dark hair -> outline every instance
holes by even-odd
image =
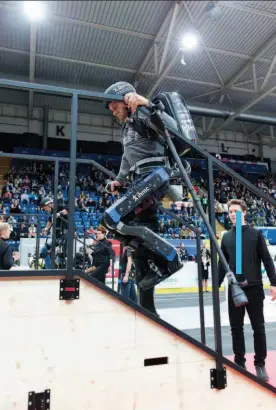
[[[237,199],[232,199],[227,203],[228,209],[233,205],[237,205],[241,207],[242,211],[247,211],[247,206],[245,202],[245,201]]]
[[[108,231],[107,230],[106,228],[102,226],[98,226],[96,230],[100,232],[105,235],[106,235]]]

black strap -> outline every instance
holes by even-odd
[[[131,122],[129,122],[129,124],[135,131],[137,133],[141,136],[149,139],[152,140],[156,141],[165,148],[167,148],[167,145],[164,139],[153,130],[148,127],[147,126],[142,119],[137,118],[133,118]]]

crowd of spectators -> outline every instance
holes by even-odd
[[[19,244],[20,238],[35,238],[39,227],[40,235],[47,222],[48,216],[38,205],[45,196],[54,197],[54,163],[40,162],[18,162],[12,166],[10,173],[5,176],[6,182],[2,189],[0,201],[0,222],[7,222],[12,226],[11,240]],[[105,186],[111,180],[93,165],[78,165],[76,180],[75,211],[75,235],[80,238],[93,232],[97,227],[106,208],[119,199],[120,195],[111,195],[105,192]],[[237,181],[222,172],[215,179],[215,205],[216,217],[226,229],[230,229],[231,225],[228,214],[226,205],[229,199],[236,198],[245,200],[248,206],[247,220],[250,225],[257,226],[274,226],[276,221],[276,210],[269,204],[253,195]],[[187,191],[184,189],[183,204],[177,204],[173,202],[170,206],[170,210],[186,221],[184,225],[165,214],[159,213],[159,234],[166,239],[187,239],[194,238],[194,232],[188,229],[187,224],[200,228],[203,235],[208,238],[208,234],[202,220]],[[58,204],[68,204],[69,176],[69,164],[65,163],[60,165],[57,195]],[[276,177],[272,174],[266,174],[253,181],[258,187],[276,199]],[[103,165],[116,174],[118,170],[115,164],[107,163]],[[207,198],[202,194],[202,207],[207,211]],[[201,187],[206,187],[206,181],[202,176],[198,182]],[[14,214],[12,216],[6,215],[10,213]],[[111,233],[108,238],[113,238]],[[194,186],[197,181],[193,180]]]
[[[46,224],[48,216],[39,206],[42,199],[46,196],[53,198],[54,192],[54,163],[39,162],[29,163],[21,161],[12,166],[11,171],[5,176],[6,182],[2,189],[0,201],[0,217],[1,221],[10,223],[12,227],[11,240],[18,241],[22,238],[32,238],[37,236],[37,224],[40,220],[40,235]],[[75,224],[76,236],[80,238],[96,229],[106,208],[119,199],[122,195],[111,195],[105,192],[105,186],[110,180],[105,174],[92,165],[78,165],[76,178],[75,213]],[[193,237],[193,234],[171,218],[160,213],[160,235],[170,239],[178,238],[182,239]],[[69,164],[60,164],[57,197],[59,205],[68,203],[69,177]],[[188,218],[190,225],[201,226],[202,222],[191,202],[188,207],[183,206],[178,210],[173,202],[170,209],[181,216]],[[118,170],[115,165],[107,163],[103,165],[116,174]],[[188,201],[188,193],[184,189],[184,201]],[[4,216],[9,213],[16,214],[12,216]],[[109,233],[109,238],[113,237]]]
[[[247,213],[247,223],[252,226],[275,226],[276,222],[276,209],[266,201],[252,193],[247,188],[240,184],[237,180],[222,172],[220,172],[218,177],[214,178],[215,208],[216,216],[220,223],[228,230],[231,228],[231,223],[228,215],[227,202],[231,199],[243,199],[246,203],[248,208]],[[269,174],[256,176],[255,178],[249,175],[246,177],[259,188],[274,199],[276,199],[276,178],[275,174]],[[201,177],[201,186],[207,187],[207,182]]]

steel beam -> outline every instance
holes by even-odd
[[[148,98],[152,97],[152,95],[169,72],[172,69],[176,62],[180,57],[180,50],[178,50],[175,55],[169,63],[161,74],[161,75],[157,77],[154,83],[151,87],[147,94]]]
[[[35,63],[36,53],[37,33],[37,27],[35,23],[31,23],[30,28],[30,51],[29,72],[29,80],[30,82],[34,82],[35,74]],[[30,124],[30,120],[32,120],[33,115],[33,111],[34,91],[30,89],[29,94],[29,110],[28,108],[29,116],[28,114],[29,120],[29,126]]]
[[[219,131],[236,119],[250,108],[256,104],[276,89],[276,85],[273,86],[273,87],[265,91],[258,94],[255,99],[254,99],[250,102],[246,104],[227,118],[218,128],[212,131],[208,132],[200,138],[204,140],[209,138],[217,132]]]
[[[176,23],[177,17],[177,15],[179,11],[180,6],[178,2],[177,1],[174,5],[173,11],[166,39],[164,47],[163,52],[160,63],[158,71],[158,75],[160,75],[164,67],[165,62],[167,57],[169,46],[171,42]]]
[[[260,91],[262,91],[265,87],[270,77],[271,79],[271,75],[276,63],[276,55],[275,55],[271,63],[268,71],[266,75],[260,88]],[[275,76],[275,73],[274,74]]]
[[[248,136],[248,137],[252,137],[261,131],[261,130],[264,126],[266,124],[261,124],[255,128],[254,131],[251,132]]]
[[[44,106],[43,109],[43,149],[47,149],[48,140],[48,136],[49,120],[49,108],[48,106]]]
[[[260,47],[258,49],[254,55],[252,56],[252,60],[254,63],[255,62],[267,51],[276,43],[276,33],[274,32],[272,36],[270,36],[268,40]],[[236,82],[245,72],[251,68],[252,61],[251,63],[251,61],[247,61],[232,77],[225,85],[226,88],[231,88]]]
[[[154,59],[154,72],[156,76],[158,73],[158,66],[159,62],[158,64],[159,58],[159,50],[158,43],[155,41],[153,45]]]
[[[158,43],[161,39],[161,36],[163,32],[169,21],[169,19],[173,10],[172,8],[169,13],[167,15],[163,22],[159,28],[154,38],[153,37],[153,42],[144,59],[140,67],[136,72],[136,76],[137,76],[143,72],[144,68],[148,62],[152,55],[152,51],[153,52],[155,56],[155,54],[157,50],[154,50],[154,48],[158,49]],[[157,75],[158,70],[155,72]]]
[[[191,100],[195,99],[200,98],[211,95],[222,91],[221,90],[220,88],[215,90],[214,90],[204,93],[196,95],[192,97],[191,96]]]
[[[213,117],[210,121],[209,125],[208,126],[207,132],[208,132],[212,129],[215,119],[215,117]],[[220,96],[219,103],[220,104],[224,101],[225,97],[225,94],[223,94]]]
[[[252,72],[253,82],[254,88],[254,92],[257,92],[258,90],[257,74],[256,71],[256,63],[254,62],[252,62]]]
[[[51,85],[40,84],[36,83],[36,84],[25,82],[11,80],[0,78],[0,87],[9,87],[19,89],[27,90],[31,89],[52,94],[72,95],[74,91],[82,98],[90,98],[94,100],[107,100],[114,99],[112,100],[123,101],[121,96],[107,95],[103,93],[78,89],[72,89],[64,87],[59,87]],[[233,109],[226,106],[221,106],[217,104],[210,104],[196,103],[191,100],[186,100],[187,106],[192,115],[202,115],[207,117],[226,118],[234,114]],[[241,121],[276,125],[276,116],[271,114],[256,112],[248,112],[237,115],[236,119]]]
[[[201,42],[202,45],[208,57],[208,58],[216,73],[221,85],[224,86],[224,82],[214,62],[209,50],[208,49],[205,43],[194,18],[193,18],[191,13],[187,5],[187,3],[186,1],[182,1],[183,4],[192,23],[196,29],[198,37],[200,38]]]
[[[68,63],[106,69],[129,73],[137,75],[137,71],[133,69],[126,68],[109,65],[95,63],[86,61],[82,61],[69,58],[53,56],[44,54],[36,53],[36,56],[40,58],[61,61]],[[212,87],[217,87],[217,89],[209,92],[210,93],[221,91],[222,87],[220,84],[214,83],[198,80],[180,77],[169,76],[165,76],[167,79],[182,82],[187,82],[195,84],[200,84]],[[21,50],[16,49],[12,49],[4,47],[0,47],[0,51],[10,52],[29,56],[29,52]],[[154,78],[154,73],[150,72],[142,71],[139,73],[143,76]],[[243,92],[252,93],[253,91],[248,89],[238,88],[236,86],[232,89],[243,91]],[[48,80],[43,80],[47,83],[54,83]],[[201,94],[192,98],[196,98],[202,96]],[[1,73],[0,73],[6,77],[7,73]],[[246,84],[249,82],[247,81],[240,84]],[[208,94],[203,93],[203,97]],[[271,63],[271,60],[265,61]],[[10,79],[13,77],[8,75]],[[137,84],[139,83],[137,80]],[[248,81],[251,82],[252,80]]]
[[[276,14],[274,14],[268,11],[266,11],[252,7],[248,7],[248,6],[241,4],[244,2],[238,1],[240,2],[230,1],[220,1],[220,5],[225,7],[234,9],[239,11],[243,11],[248,13],[258,15],[263,17],[267,17],[271,19],[275,19],[276,21]]]
[[[254,81],[251,79],[249,80],[243,81],[239,83],[236,83],[233,87],[233,89],[238,89],[238,87],[252,83]],[[262,81],[266,78],[262,76],[259,77],[257,77],[257,81],[263,80]],[[270,78],[276,76],[276,73],[272,73],[271,75],[270,73]],[[271,62],[270,63],[271,65]]]

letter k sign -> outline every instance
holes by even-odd
[[[65,127],[66,126],[61,126],[57,125],[56,128],[56,136],[62,136],[64,137],[65,135],[63,131]]]

